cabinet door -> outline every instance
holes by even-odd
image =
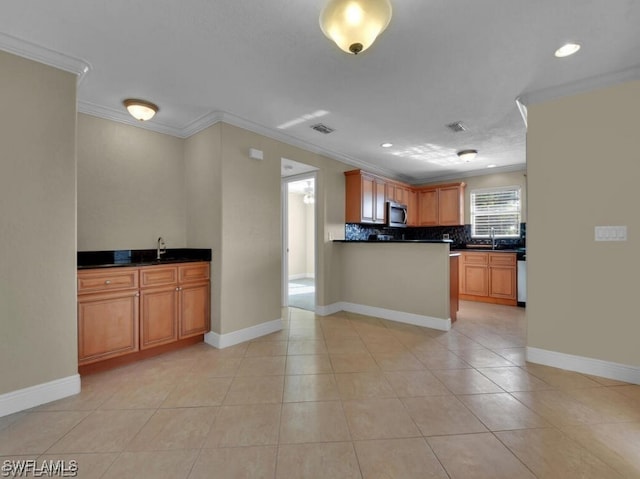
[[[117,293],[109,293],[81,295],[78,299],[78,354],[79,364],[88,364],[101,360],[111,358],[138,351],[139,307],[139,299],[137,290]]]
[[[463,197],[461,191],[461,187],[457,186],[438,188],[438,224],[443,225],[460,225],[464,224],[464,219],[462,213],[462,205]]]
[[[176,341],[178,338],[178,299],[179,289],[174,286],[164,288],[141,290],[140,323],[140,337],[141,349],[146,349]]]
[[[374,179],[375,196],[374,223],[379,224],[384,224],[385,222],[386,191],[386,187],[385,182],[379,179]]]
[[[418,226],[418,193],[414,191],[409,190],[407,193],[408,223],[408,226]]]
[[[418,222],[419,226],[434,226],[438,225],[438,193],[436,189],[431,190],[423,190],[418,193]]]
[[[464,267],[464,283],[463,281],[464,289],[463,294],[482,296],[487,296],[489,290],[488,286],[489,278],[488,272],[489,268],[483,265],[465,264]]]
[[[497,298],[516,300],[517,296],[516,279],[516,268],[505,266],[492,266],[489,268],[490,274],[490,278],[489,282],[490,286],[489,296]]]
[[[180,328],[179,333],[180,339],[196,335],[205,333],[209,331],[209,319],[210,315],[209,310],[210,284],[208,283],[192,284],[181,286],[180,297]]]
[[[361,176],[361,183],[362,187],[361,192],[361,202],[362,206],[361,211],[361,222],[366,223],[374,223],[376,201],[375,203],[376,191],[376,184],[374,178],[366,176]]]

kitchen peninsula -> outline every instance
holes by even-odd
[[[370,241],[337,240],[340,260],[343,302],[339,305],[342,310],[379,317],[391,320],[445,331],[451,329],[452,313],[450,283],[450,240]],[[457,287],[452,294],[457,296]]]

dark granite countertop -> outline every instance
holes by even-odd
[[[205,261],[210,262],[212,257],[211,249],[181,248],[175,249],[167,249],[163,255],[161,260],[157,260],[157,249],[133,250],[82,251],[77,253],[77,268],[79,269],[141,266],[190,262]]]

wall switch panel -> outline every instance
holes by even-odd
[[[627,241],[627,226],[595,226],[595,241]]]

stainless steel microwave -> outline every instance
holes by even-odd
[[[387,202],[386,221],[386,225],[392,227],[406,227],[408,218],[407,213],[407,206],[403,204],[392,202]]]

